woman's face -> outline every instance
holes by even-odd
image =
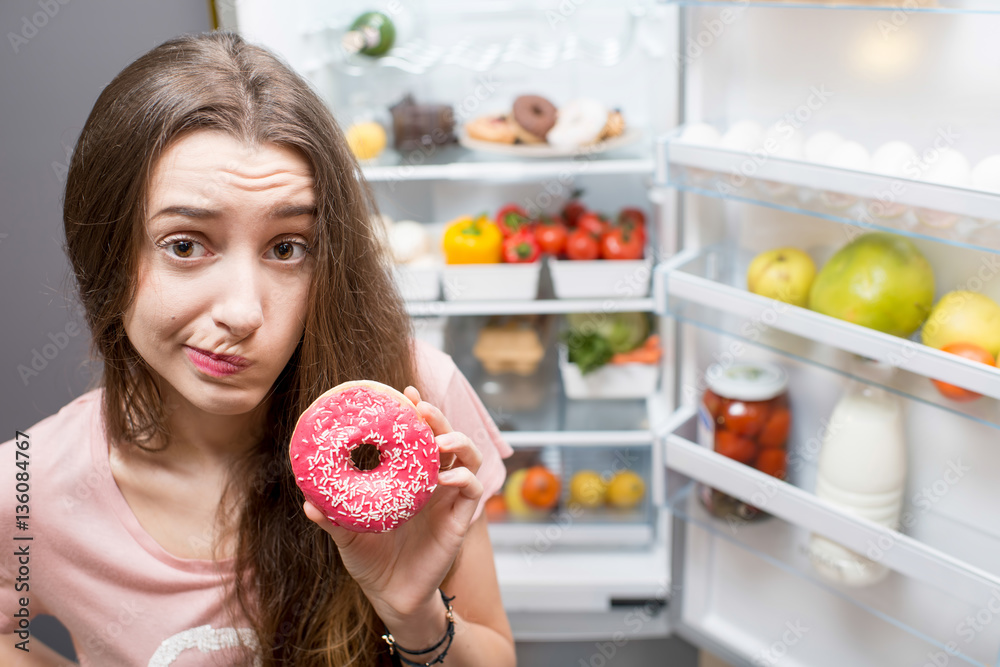
[[[293,353],[302,334],[314,259],[307,251],[314,239],[315,205],[312,174],[308,163],[295,150],[270,143],[254,150],[222,132],[202,130],[185,136],[168,148],[155,167],[150,186],[144,237],[141,243],[137,294],[124,319],[128,338],[146,362],[166,383],[163,389],[196,408],[215,415],[243,415],[259,405]]]

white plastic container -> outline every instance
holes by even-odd
[[[396,265],[394,272],[396,283],[402,297],[405,301],[435,301],[440,298],[441,286],[441,264],[437,263],[411,265],[407,264]]]
[[[645,398],[656,390],[660,373],[660,363],[649,364],[637,363],[606,365],[586,375],[581,373],[578,366],[568,361],[568,351],[564,344],[559,346],[559,364],[565,393],[568,398],[577,400],[592,399],[634,399]]]
[[[563,299],[584,298],[641,298],[648,295],[652,270],[651,259],[629,260],[561,260],[549,257],[548,264],[556,297]]]
[[[836,405],[822,447],[817,474],[816,495],[843,510],[893,529],[897,528],[902,509],[906,467],[906,453],[902,407],[898,399],[881,388],[858,382],[852,385]],[[811,560],[818,573],[834,583],[855,587],[872,585],[882,580],[889,570],[884,566],[821,536],[812,535],[809,547]]]
[[[442,285],[445,299],[449,301],[511,300],[533,300],[537,298],[539,278],[541,270],[542,261],[535,261],[530,263],[445,265],[442,270]]]

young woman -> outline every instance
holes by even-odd
[[[97,354],[104,364],[102,385],[0,447],[4,475],[27,455],[31,501],[20,509],[12,491],[0,496],[5,555],[0,558],[0,633],[24,632],[18,619],[44,612],[56,616],[71,632],[81,665],[294,665],[298,667],[389,664],[514,665],[511,630],[502,606],[481,501],[500,488],[507,446],[470,386],[446,355],[411,341],[409,323],[372,220],[377,210],[330,112],[304,82],[266,51],[227,33],[173,39],[143,56],[120,73],[100,95],[78,141],[69,172],[64,211],[67,247]],[[357,534],[334,525],[304,499],[295,484],[286,450],[297,416],[326,388],[355,379],[372,379],[404,390],[434,430],[443,461],[438,489],[422,512],[392,533]],[[61,664],[33,639],[30,654],[15,647],[27,633],[3,636],[2,664]],[[30,545],[30,588],[15,588],[22,564],[9,545]],[[15,515],[29,513],[28,531],[15,531]]]

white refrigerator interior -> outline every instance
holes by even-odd
[[[611,468],[623,460],[647,482],[647,496],[625,520],[573,515],[563,497],[560,510],[544,518],[491,525],[502,591],[518,640],[599,639],[680,635],[741,665],[999,665],[1000,655],[1000,463],[1000,370],[925,346],[919,332],[905,339],[748,292],[746,270],[756,254],[778,247],[799,247],[821,268],[839,249],[867,232],[890,232],[910,240],[934,268],[935,300],[958,289],[1000,300],[1000,157],[1000,90],[1000,9],[983,0],[910,0],[888,8],[873,2],[522,2],[344,2],[240,0],[228,18],[246,37],[273,47],[317,87],[344,128],[368,119],[392,126],[388,109],[410,93],[418,102],[452,105],[458,126],[485,114],[505,113],[518,95],[535,93],[559,103],[590,96],[624,114],[632,140],[607,152],[540,158],[448,146],[399,153],[390,149],[363,168],[384,214],[433,226],[511,202],[551,212],[582,188],[589,208],[609,211],[639,204],[649,212],[654,240],[650,292],[586,299],[556,299],[546,264],[536,298],[507,300],[430,298],[408,303],[418,333],[452,353],[516,449],[515,456],[535,457],[567,479],[575,470]],[[890,394],[902,409],[906,483],[898,530],[870,521],[816,496],[816,472],[835,406],[856,380]],[[792,423],[784,481],[698,445],[697,415],[707,367],[757,361],[777,363],[788,373]],[[665,351],[657,388],[641,400],[567,399],[559,378],[558,334],[562,313],[643,311],[655,314]],[[488,375],[471,352],[478,330],[492,315],[542,316],[546,355],[531,380]],[[344,56],[339,40],[357,14],[379,8],[397,19],[398,46],[378,60]],[[817,536],[843,546],[889,571],[875,583],[857,588],[821,576],[811,559],[810,544]],[[769,515],[749,522],[718,519],[699,500],[704,485],[751,504]],[[983,394],[977,401],[957,402],[938,392],[931,377]]]

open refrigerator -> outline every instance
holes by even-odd
[[[829,129],[872,150],[890,140],[906,141],[922,153],[947,147],[963,152],[973,164],[1000,151],[1000,88],[994,82],[1000,67],[1000,7],[990,0],[908,0],[896,2],[635,1],[343,2],[243,0],[217,4],[223,24],[277,51],[324,95],[343,127],[365,119],[391,125],[387,110],[404,96],[452,106],[459,125],[485,113],[503,112],[519,94],[537,93],[559,102],[587,95],[621,110],[637,139],[613,150],[540,158],[440,145],[401,153],[390,149],[362,167],[384,214],[433,224],[516,201],[552,211],[581,188],[590,209],[647,208],[653,229],[648,291],[587,298],[559,298],[545,266],[534,299],[424,299],[408,302],[417,333],[451,353],[505,433],[518,460],[539,462],[567,479],[575,470],[631,468],[643,477],[647,494],[629,513],[574,513],[564,501],[549,515],[490,525],[503,597],[518,640],[626,641],[676,633],[736,664],[837,665],[1000,665],[1000,494],[1000,371],[923,345],[759,296],[746,290],[747,266],[757,253],[780,246],[801,247],[820,265],[861,232],[889,231],[912,240],[933,266],[937,296],[961,288],[1000,298],[1000,194],[980,189],[690,140],[683,129],[702,122],[722,133],[740,121],[784,122],[805,137]],[[886,528],[830,504],[814,494],[820,448],[836,403],[852,381],[883,390],[903,406],[907,460],[901,530]],[[781,481],[697,444],[698,407],[708,366],[743,361],[774,362],[787,371],[792,412],[788,477]],[[655,391],[633,399],[568,399],[561,379],[558,339],[564,313],[653,313],[665,350]],[[531,376],[487,373],[472,353],[478,331],[494,317],[534,317],[546,351]],[[889,568],[888,576],[871,586],[849,587],[820,577],[808,555],[814,534],[834,541]],[[340,39],[356,15],[375,8],[397,19],[397,47],[373,60],[344,54]],[[700,484],[761,507],[769,518],[736,524],[713,517],[699,501]],[[977,391],[983,398],[961,404],[939,394],[929,377]],[[897,207],[897,216],[871,215],[875,204]]]

